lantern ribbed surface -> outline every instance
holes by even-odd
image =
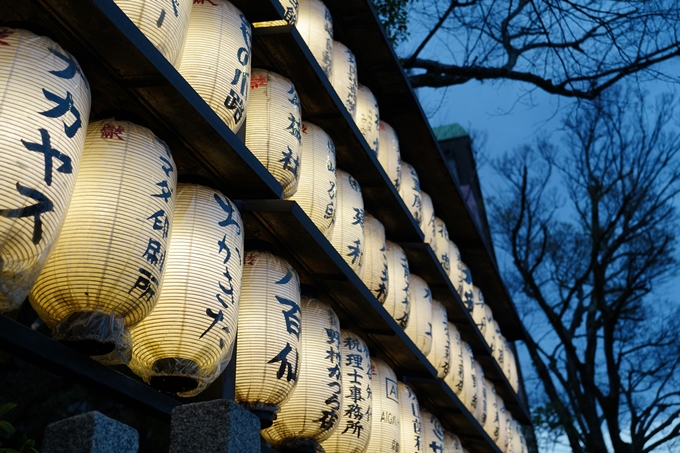
[[[302,321],[300,347],[300,369],[298,383],[288,400],[283,404],[272,426],[262,431],[262,436],[277,449],[284,449],[305,446],[314,446],[330,437],[337,429],[343,401],[343,362],[341,354],[341,340],[339,322],[336,314],[327,304],[304,296],[301,301]]]
[[[457,290],[460,280],[460,265],[461,261],[459,248],[457,246],[453,241],[449,239],[448,242],[448,250],[449,268],[448,273],[449,279],[453,286]]]
[[[483,426],[486,420],[487,414],[487,398],[485,382],[485,374],[479,362],[475,360],[475,373],[477,386],[476,390],[477,398],[477,405],[473,414],[476,420]]]
[[[397,191],[400,189],[402,179],[401,160],[399,141],[396,133],[392,127],[384,121],[380,121],[379,126],[379,136],[378,159],[381,165]]]
[[[400,432],[401,432],[399,445],[400,449],[400,453],[420,453],[427,450],[423,446],[421,417],[420,406],[417,397],[410,387],[402,382],[398,382],[399,401],[400,413]]]
[[[300,336],[301,330],[300,283],[298,274],[286,261],[268,252],[260,251],[250,251],[245,254],[238,323],[238,340],[236,370],[235,401],[252,410],[272,410],[287,400],[297,384],[300,367]]]
[[[332,70],[331,83],[339,97],[345,106],[352,119],[356,120],[356,111],[358,83],[356,59],[354,53],[343,44],[337,41],[333,41],[333,47]]]
[[[514,453],[524,453],[526,450],[526,442],[522,431],[521,426],[516,420],[512,420],[512,430],[513,434],[512,451]]]
[[[384,303],[389,292],[389,276],[386,249],[385,229],[382,223],[369,214],[366,214],[364,220],[365,245],[364,254],[364,260],[362,270],[360,277],[367,287],[381,303]]]
[[[323,71],[330,80],[332,75],[333,59],[333,21],[329,11],[325,4],[319,0],[299,0],[298,15],[297,22],[295,26]]]
[[[480,332],[484,335],[486,328],[485,305],[486,306],[484,297],[482,292],[480,288],[474,285],[473,286],[473,294],[474,304],[472,314],[472,318]]]
[[[449,371],[445,378],[445,381],[457,396],[462,393],[464,384],[464,368],[462,347],[463,349],[462,339],[460,333],[456,327],[452,322],[448,322],[450,342],[450,364]]]
[[[432,298],[430,289],[426,282],[420,277],[414,274],[410,274],[409,296],[410,306],[409,322],[405,332],[413,341],[421,352],[425,355],[430,354],[432,343],[432,325],[433,321],[432,310]]]
[[[515,354],[512,349],[508,347],[506,350],[506,374],[511,385],[515,393],[519,393],[519,373],[518,366]]]
[[[436,256],[436,241],[435,236],[436,232],[435,225],[435,216],[433,204],[430,196],[425,192],[421,190],[420,192],[422,205],[422,220],[420,226],[424,236],[424,242],[430,245]]]
[[[380,133],[380,124],[379,109],[377,101],[370,89],[362,84],[358,84],[356,115],[355,120],[358,127],[372,152],[378,157]]]
[[[499,416],[499,436],[496,442],[497,445],[502,452],[506,451],[508,443],[508,422],[509,414],[505,407],[505,404],[502,398],[497,395],[497,408]]]
[[[498,399],[495,388],[491,382],[485,379],[487,398],[487,417],[483,426],[485,431],[495,443],[498,439],[500,434],[499,429],[499,419],[497,399]]]
[[[444,430],[444,446],[443,453],[463,453],[463,448],[459,437],[451,432]]]
[[[464,262],[460,261],[459,266],[459,281],[457,286],[457,290],[461,299],[471,316],[474,309],[474,298],[472,274],[468,267]]]
[[[381,359],[371,358],[372,378],[372,392],[373,396],[371,437],[365,453],[371,453],[398,452],[401,432],[400,425],[400,411],[398,387],[398,383],[395,372]]]
[[[178,71],[233,132],[237,132],[244,122],[248,106],[250,85],[252,32],[250,24],[241,11],[226,0],[213,0],[193,3],[186,39]]]
[[[437,377],[444,379],[449,372],[451,359],[450,338],[448,318],[446,309],[438,300],[432,300],[432,337],[433,337],[431,350],[427,357],[430,362],[437,370]]]
[[[491,309],[489,305],[485,303],[484,307],[485,321],[485,330],[483,333],[484,338],[487,344],[492,348],[493,340],[493,329],[492,325],[493,319],[493,314]]]
[[[331,233],[335,216],[336,184],[336,156],[334,144],[330,137],[319,127],[310,123],[302,122],[302,143],[299,160],[299,181],[296,192],[290,199],[295,200],[323,234],[328,238]]]
[[[251,88],[245,144],[253,154],[267,169],[281,185],[285,197],[292,197],[297,191],[300,174],[302,132],[300,106],[297,93],[289,79],[272,72],[261,69],[253,69],[251,77]]]
[[[422,204],[419,178],[415,168],[410,164],[402,161],[401,165],[402,179],[399,192],[406,205],[415,221],[420,225],[422,224]]]
[[[129,327],[141,321],[155,306],[162,288],[176,196],[176,168],[168,147],[149,130],[129,122],[110,119],[93,123],[88,126],[83,156],[73,197],[58,243],[30,295],[31,303],[39,315],[54,331],[54,337],[59,340],[86,342],[93,339],[116,346],[115,350],[121,352],[120,361],[129,361],[129,340],[121,338],[120,322]],[[99,338],[110,324],[114,337],[105,340]],[[93,334],[93,327],[101,325],[99,334]]]
[[[114,0],[119,7],[172,65],[179,66],[185,39],[187,35],[193,0],[174,0],[167,2],[162,2],[147,0]]]
[[[147,317],[131,329],[133,352],[130,368],[152,386],[166,392],[189,396],[198,394],[219,376],[230,361],[236,336],[243,261],[243,225],[239,211],[226,196],[207,187],[180,183],[177,188],[177,195],[171,241],[168,249],[165,282],[156,307]]]
[[[449,254],[449,236],[446,224],[439,218],[435,216],[435,240],[437,257],[444,270],[450,275],[450,266],[451,260]],[[458,282],[455,282],[454,286],[457,288]]]
[[[337,170],[337,187],[335,217],[335,222],[329,240],[334,247],[357,274],[361,276],[365,246],[364,219],[364,207],[361,189],[358,182],[349,174],[341,170]]]
[[[367,446],[371,435],[372,423],[373,397],[371,365],[371,361],[368,349],[364,341],[357,335],[350,331],[342,329],[341,334],[341,348],[343,380],[343,392],[342,407],[338,427],[332,436],[321,444],[327,453],[363,453]]]
[[[386,241],[386,252],[389,278],[389,290],[385,301],[384,306],[387,311],[399,324],[404,329],[408,326],[410,311],[410,273],[408,261],[402,248],[398,245],[390,241]]]
[[[444,430],[438,418],[426,409],[421,409],[421,421],[423,436],[423,443],[426,452],[443,452],[444,448]]]
[[[298,12],[298,6],[299,8],[298,0],[278,0],[284,10],[284,19],[280,20],[273,21],[257,22],[252,24],[254,28],[258,28],[278,26],[293,25],[297,24]]]
[[[17,308],[26,298],[42,269],[59,235],[73,192],[83,150],[90,109],[90,88],[78,64],[72,56],[49,38],[38,36],[28,31],[3,27],[0,49],[0,84],[3,88],[0,100],[0,138],[2,145],[0,156],[0,302],[0,313]]]
[[[495,338],[494,347],[491,355],[495,358],[501,369],[504,369],[505,355],[506,341],[505,337],[501,334],[500,327],[495,319],[492,323],[492,328],[496,331]]]
[[[463,349],[462,349],[464,361],[464,382],[463,391],[460,396],[463,403],[468,410],[474,415],[477,405],[477,388],[478,384],[477,380],[474,356],[472,350],[472,349],[468,343],[463,341]]]

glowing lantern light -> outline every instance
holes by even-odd
[[[300,281],[297,273],[286,261],[266,251],[250,251],[245,254],[238,323],[238,344],[237,351],[235,397],[236,402],[247,408],[264,420],[269,419],[290,396],[298,381],[300,358],[301,311],[300,306]]]
[[[422,212],[421,230],[424,232],[424,242],[430,245],[436,256],[436,241],[435,236],[436,232],[435,225],[435,216],[433,204],[430,196],[425,192],[421,190]]]
[[[394,445],[398,445],[400,440],[400,412],[398,386],[396,375],[392,369],[381,359],[371,358],[373,397],[373,402],[371,422],[372,426],[370,440],[365,453],[381,453],[392,450]]]
[[[448,321],[450,342],[450,365],[448,374],[445,377],[445,381],[453,390],[456,395],[460,395],[463,390],[465,376],[464,373],[464,358],[462,350],[463,348],[462,339],[460,333],[453,323],[449,322]]]
[[[337,170],[337,190],[335,210],[335,222],[329,239],[331,243],[346,262],[350,265],[357,275],[361,275],[365,246],[364,219],[364,207],[361,189],[357,181],[349,174],[341,170]]]
[[[496,442],[497,445],[501,451],[505,452],[507,448],[508,444],[508,418],[509,414],[506,410],[504,401],[497,395],[497,407],[499,418],[499,436]]]
[[[432,309],[432,298],[430,289],[426,282],[421,278],[414,274],[410,274],[409,294],[410,306],[409,322],[405,332],[413,341],[421,352],[425,355],[430,354],[432,343],[432,326],[433,322]]]
[[[343,401],[343,389],[341,349],[339,322],[335,312],[327,305],[315,299],[303,297],[301,302],[302,320],[300,345],[301,353],[299,380],[289,399],[282,406],[272,426],[262,431],[262,436],[277,449],[282,450],[289,448],[318,447],[319,443],[329,438],[337,429]]]
[[[334,144],[330,137],[319,127],[310,123],[302,122],[302,142],[299,167],[299,181],[296,193],[290,198],[296,201],[317,227],[326,237],[330,237],[335,217],[336,179],[336,157]]]
[[[277,74],[260,69],[253,69],[251,77],[251,90],[245,144],[253,154],[267,169],[282,186],[285,197],[291,197],[296,193],[300,174],[302,132],[300,110],[300,106],[295,88],[290,80]]]
[[[379,221],[369,214],[366,214],[364,219],[365,237],[364,262],[360,276],[362,280],[380,302],[384,303],[387,297],[389,290],[389,283],[385,233],[384,226]]]
[[[505,337],[501,334],[500,329],[497,322],[494,320],[492,324],[493,327],[496,331],[496,339],[492,353],[492,355],[496,360],[501,369],[504,369],[505,355],[506,341]]]
[[[128,363],[131,349],[128,327],[140,322],[156,305],[162,285],[175,203],[176,179],[175,166],[168,147],[149,130],[131,123],[112,119],[93,123],[88,127],[83,155],[72,202],[65,220],[60,239],[30,295],[30,301],[40,317],[53,329],[53,337],[91,355],[97,356],[112,353],[105,361],[113,363]]]
[[[396,133],[392,127],[384,121],[379,121],[379,144],[377,156],[381,165],[397,191],[400,189],[402,177],[401,162],[401,158],[398,138]]]
[[[472,315],[474,308],[474,297],[472,275],[467,265],[462,260],[459,264],[459,280],[457,290],[462,301],[470,314]]]
[[[449,234],[445,223],[439,218],[435,216],[435,241],[437,257],[444,270],[450,275],[450,267],[449,244]]]
[[[167,253],[165,283],[155,308],[147,317],[131,329],[133,352],[130,368],[155,388],[170,393],[191,396],[199,393],[218,377],[230,361],[236,336],[243,261],[243,224],[239,212],[229,199],[219,192],[203,186],[179,184],[178,188],[171,242]]]
[[[512,349],[508,346],[505,351],[506,355],[505,364],[506,364],[505,373],[513,389],[517,394],[519,391],[519,372],[517,363],[515,355]]]
[[[472,318],[480,332],[484,335],[486,328],[485,306],[486,306],[483,294],[480,288],[474,285],[473,286],[473,298],[474,302],[472,314]]]
[[[3,44],[0,48],[0,84],[4,89],[0,113],[0,139],[3,147],[0,156],[0,167],[3,173],[0,179],[0,313],[18,308],[25,299],[39,275],[59,235],[73,192],[83,150],[90,109],[90,91],[88,83],[75,59],[49,38],[37,36],[26,30],[0,28]]]
[[[298,15],[298,0],[278,0],[284,10],[284,16],[283,20],[269,21],[253,23],[253,28],[259,28],[276,26],[295,25],[297,21]]]
[[[323,2],[319,0],[299,0],[298,17],[295,25],[301,36],[308,46],[311,52],[326,75],[330,80],[332,75],[333,51],[333,22],[329,11]]]
[[[388,312],[399,324],[404,329],[408,326],[410,311],[410,272],[407,258],[402,248],[398,245],[390,241],[386,241],[386,250],[388,270],[389,290],[384,305],[385,308]]]
[[[322,444],[327,453],[364,453],[371,436],[372,422],[372,385],[371,361],[367,345],[359,336],[347,330],[341,330],[341,350],[344,394],[338,427],[334,434]]]
[[[486,407],[487,403],[487,398],[484,372],[478,361],[475,361],[475,372],[477,388],[476,389],[476,398],[477,402],[473,416],[483,426],[486,420],[487,415],[487,411]]]
[[[499,422],[498,405],[497,401],[498,397],[495,388],[492,383],[485,379],[487,398],[487,417],[483,427],[485,431],[495,443],[498,439],[500,434],[499,429]]]
[[[521,425],[516,420],[512,420],[512,425],[513,438],[512,447],[512,453],[522,453],[526,451],[526,442],[522,430]]]
[[[422,438],[421,419],[421,415],[419,403],[415,394],[409,386],[399,381],[398,383],[400,422],[400,437],[399,448],[401,453],[419,453],[423,451],[422,446],[423,442]]]
[[[444,379],[449,372],[451,359],[450,354],[450,338],[448,318],[446,308],[439,302],[433,299],[432,304],[432,346],[427,358],[438,371],[437,377]]]
[[[419,179],[418,175],[413,166],[407,163],[402,161],[401,165],[402,177],[402,181],[399,189],[399,193],[404,201],[411,214],[416,222],[421,225],[423,220],[422,213],[422,205]]]
[[[361,84],[358,84],[356,114],[355,121],[360,131],[368,144],[372,152],[378,157],[380,133],[379,125],[380,123],[378,102],[369,88]]]
[[[171,64],[178,66],[181,58],[189,23],[192,6],[192,0],[174,0],[170,2],[162,2],[131,0],[113,0],[120,8]]]
[[[439,419],[426,409],[421,409],[421,421],[423,442],[427,449],[426,451],[440,452],[444,452],[444,431]]]
[[[475,364],[474,358],[471,347],[468,343],[463,341],[463,346],[462,351],[463,355],[464,375],[464,382],[463,391],[460,396],[461,400],[467,409],[473,414],[477,404],[477,386]]]
[[[445,430],[444,433],[444,446],[443,453],[463,453],[463,448],[459,437],[454,434],[450,432]]]
[[[448,242],[448,246],[449,268],[448,273],[449,279],[456,291],[459,284],[461,278],[460,267],[461,260],[459,248],[457,246],[453,241],[449,239]]]
[[[493,314],[491,309],[489,305],[485,303],[484,307],[485,325],[485,330],[483,333],[484,339],[491,349],[492,348],[493,342],[493,329],[492,325],[493,319]]]
[[[334,41],[333,44],[332,70],[331,83],[339,97],[345,106],[352,119],[356,121],[356,116],[357,94],[358,87],[357,68],[355,56],[350,49],[338,41]]]
[[[209,2],[193,2],[186,39],[178,71],[233,132],[238,132],[247,113],[250,87],[252,33],[250,24],[240,10],[225,0],[213,0]]]

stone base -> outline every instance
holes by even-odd
[[[46,429],[42,452],[47,453],[138,453],[139,445],[139,437],[136,430],[124,424],[105,416],[98,412],[95,411],[68,418],[48,425]]]

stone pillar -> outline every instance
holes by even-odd
[[[47,426],[44,439],[42,453],[138,453],[139,443],[139,437],[136,430],[122,423],[105,416],[97,411],[93,411],[56,422]]]
[[[172,412],[170,453],[260,453],[260,422],[257,417],[231,400],[212,400],[212,401],[181,405],[174,408]]]

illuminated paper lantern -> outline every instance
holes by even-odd
[[[152,386],[164,392],[190,396],[198,394],[219,376],[230,361],[236,336],[243,263],[243,225],[239,211],[230,200],[218,191],[198,185],[178,184],[171,243],[167,253],[165,282],[156,307],[146,318],[132,328],[133,351],[130,368]]]
[[[463,448],[459,437],[454,434],[450,432],[445,430],[444,433],[444,446],[443,453],[463,453]]]
[[[472,318],[480,332],[484,335],[486,328],[485,305],[486,306],[483,294],[480,288],[474,285],[473,286],[473,298],[474,302],[472,314]]]
[[[439,419],[427,410],[423,408],[421,411],[422,436],[426,452],[444,452],[444,431]]]
[[[445,377],[445,381],[457,396],[462,393],[464,384],[464,366],[463,362],[464,358],[462,350],[463,348],[462,339],[460,333],[453,323],[449,322],[448,321],[450,342],[450,364],[449,371]]]
[[[422,213],[422,202],[421,198],[419,178],[413,166],[407,163],[402,161],[401,165],[402,177],[399,193],[414,219],[420,226],[423,220]]]
[[[493,344],[493,329],[492,325],[493,319],[493,314],[491,309],[489,305],[485,303],[484,307],[485,325],[485,329],[483,333],[484,338],[486,342],[489,346],[491,348]]]
[[[384,121],[379,121],[379,144],[377,156],[381,165],[397,191],[400,189],[402,177],[400,148],[397,135],[393,128]]]
[[[284,16],[283,20],[269,21],[253,23],[253,28],[259,28],[277,26],[294,25],[297,23],[298,13],[298,6],[299,8],[298,0],[278,0],[284,10]]]
[[[380,133],[379,127],[380,121],[378,104],[375,97],[369,88],[361,84],[358,84],[356,113],[355,120],[359,129],[366,141],[371,151],[378,157]]]
[[[439,218],[435,216],[435,240],[437,257],[444,270],[450,275],[450,267],[449,244],[449,234],[445,223]],[[457,286],[457,283],[453,286]]]
[[[524,453],[527,448],[525,439],[522,430],[521,425],[516,420],[512,420],[512,431],[513,435],[512,446],[512,453]]]
[[[433,321],[432,310],[432,298],[430,288],[424,280],[415,274],[410,274],[409,295],[410,307],[409,322],[405,331],[424,355],[430,354],[432,341],[432,325]]]
[[[318,228],[326,237],[330,236],[335,218],[336,180],[336,156],[334,144],[330,137],[319,127],[311,123],[302,122],[302,142],[299,166],[299,181],[296,192],[290,199],[295,200]]]
[[[371,364],[368,348],[362,339],[352,332],[342,329],[341,334],[341,349],[343,381],[343,391],[342,408],[337,429],[331,437],[321,443],[327,453],[363,453],[367,447],[371,434],[372,404],[373,400]]]
[[[53,330],[53,338],[71,345],[89,355],[114,354],[102,360],[112,363],[129,362],[131,350],[128,328],[142,320],[155,306],[162,288],[176,196],[176,168],[168,147],[148,129],[128,122],[110,119],[89,124],[83,155],[73,197],[59,241],[31,293],[30,300],[37,313]]]
[[[351,175],[341,170],[337,170],[337,186],[335,210],[335,222],[329,239],[332,245],[357,274],[361,275],[363,263],[365,246],[364,219],[364,205],[360,185]]]
[[[326,304],[314,299],[303,297],[301,302],[302,320],[300,346],[300,369],[298,383],[288,400],[283,404],[272,426],[262,431],[262,436],[277,449],[284,450],[291,448],[318,447],[319,443],[329,438],[337,429],[343,401],[343,363],[341,355],[341,339],[338,319],[334,311]]]
[[[383,224],[369,214],[366,214],[364,220],[365,245],[364,254],[364,261],[360,277],[367,287],[381,303],[385,303],[389,290],[388,264],[387,260],[385,231]]]
[[[450,354],[450,338],[448,318],[446,308],[439,302],[433,299],[432,304],[432,345],[431,350],[427,357],[430,362],[438,371],[437,377],[444,379],[449,372],[451,359]]]
[[[499,419],[497,399],[498,399],[495,388],[491,382],[485,379],[487,398],[487,417],[482,427],[485,431],[495,443],[498,439],[500,434],[499,429]]]
[[[492,355],[495,358],[501,369],[504,369],[505,357],[505,350],[507,341],[501,333],[497,322],[493,321],[492,325],[496,332],[496,338]]]
[[[398,384],[400,421],[400,436],[399,449],[401,453],[419,453],[425,451],[423,447],[421,415],[419,403],[415,394],[409,386],[399,381]]]
[[[508,418],[509,414],[506,409],[505,404],[502,398],[497,395],[497,407],[499,418],[499,435],[498,439],[496,443],[500,450],[504,452],[506,451],[508,444]]]
[[[299,0],[298,15],[297,22],[295,26],[323,71],[330,80],[332,74],[333,52],[333,22],[329,11],[323,2],[319,0]]]
[[[448,272],[449,280],[457,291],[458,286],[461,278],[460,267],[461,260],[459,248],[457,246],[453,241],[449,239],[448,242],[448,248],[449,268]]]
[[[404,329],[408,326],[410,311],[410,272],[407,258],[402,248],[398,245],[390,241],[386,241],[386,250],[388,270],[389,290],[385,301],[384,306],[387,311],[399,324]]]
[[[383,361],[372,357],[371,362],[372,376],[373,402],[371,422],[372,426],[370,440],[365,453],[381,453],[394,451],[395,445],[398,452],[401,431],[400,426],[400,412],[398,386],[396,375],[392,369]]]
[[[477,387],[476,388],[476,394],[477,404],[473,415],[478,422],[483,426],[486,420],[487,415],[487,411],[486,407],[487,403],[487,398],[485,382],[485,375],[483,370],[478,361],[475,361],[475,374]]]
[[[262,69],[252,69],[250,99],[245,144],[252,153],[267,169],[281,185],[285,197],[292,197],[297,191],[300,174],[302,132],[300,106],[295,88],[289,79]]]
[[[425,192],[421,190],[422,212],[422,220],[420,226],[424,234],[424,242],[430,245],[436,256],[436,243],[435,236],[436,232],[435,225],[435,216],[433,204],[430,196]]]
[[[518,366],[515,355],[511,347],[507,347],[505,352],[506,356],[505,365],[506,363],[506,374],[510,384],[513,389],[515,393],[519,393],[519,373]]]
[[[2,151],[0,155],[0,268],[0,313],[16,309],[25,300],[42,269],[58,237],[72,196],[81,159],[90,110],[90,89],[79,65],[72,56],[49,38],[38,36],[26,30],[3,28],[0,49],[0,84],[3,88],[0,115]]]
[[[462,260],[459,264],[459,280],[457,290],[461,299],[471,316],[474,309],[474,297],[472,275],[467,265]]]
[[[464,380],[463,391],[460,396],[461,401],[470,412],[474,414],[477,404],[477,383],[474,357],[470,345],[466,342],[463,341],[463,349],[462,347],[464,370]]]
[[[120,8],[171,64],[179,66],[185,39],[187,34],[192,6],[192,0],[173,0],[169,2],[130,0],[113,0]]]
[[[343,44],[334,40],[333,45],[332,70],[331,83],[343,104],[346,108],[352,119],[356,121],[356,112],[358,84],[356,58],[352,51]]]
[[[241,11],[226,0],[213,0],[200,2],[193,1],[188,30],[178,71],[233,132],[237,132],[243,124],[248,107],[250,85],[252,32],[250,24]]]
[[[238,340],[236,370],[235,401],[247,408],[263,419],[269,418],[290,396],[298,381],[300,358],[301,311],[300,306],[300,283],[298,274],[286,261],[266,251],[250,251],[245,253],[238,322]]]

